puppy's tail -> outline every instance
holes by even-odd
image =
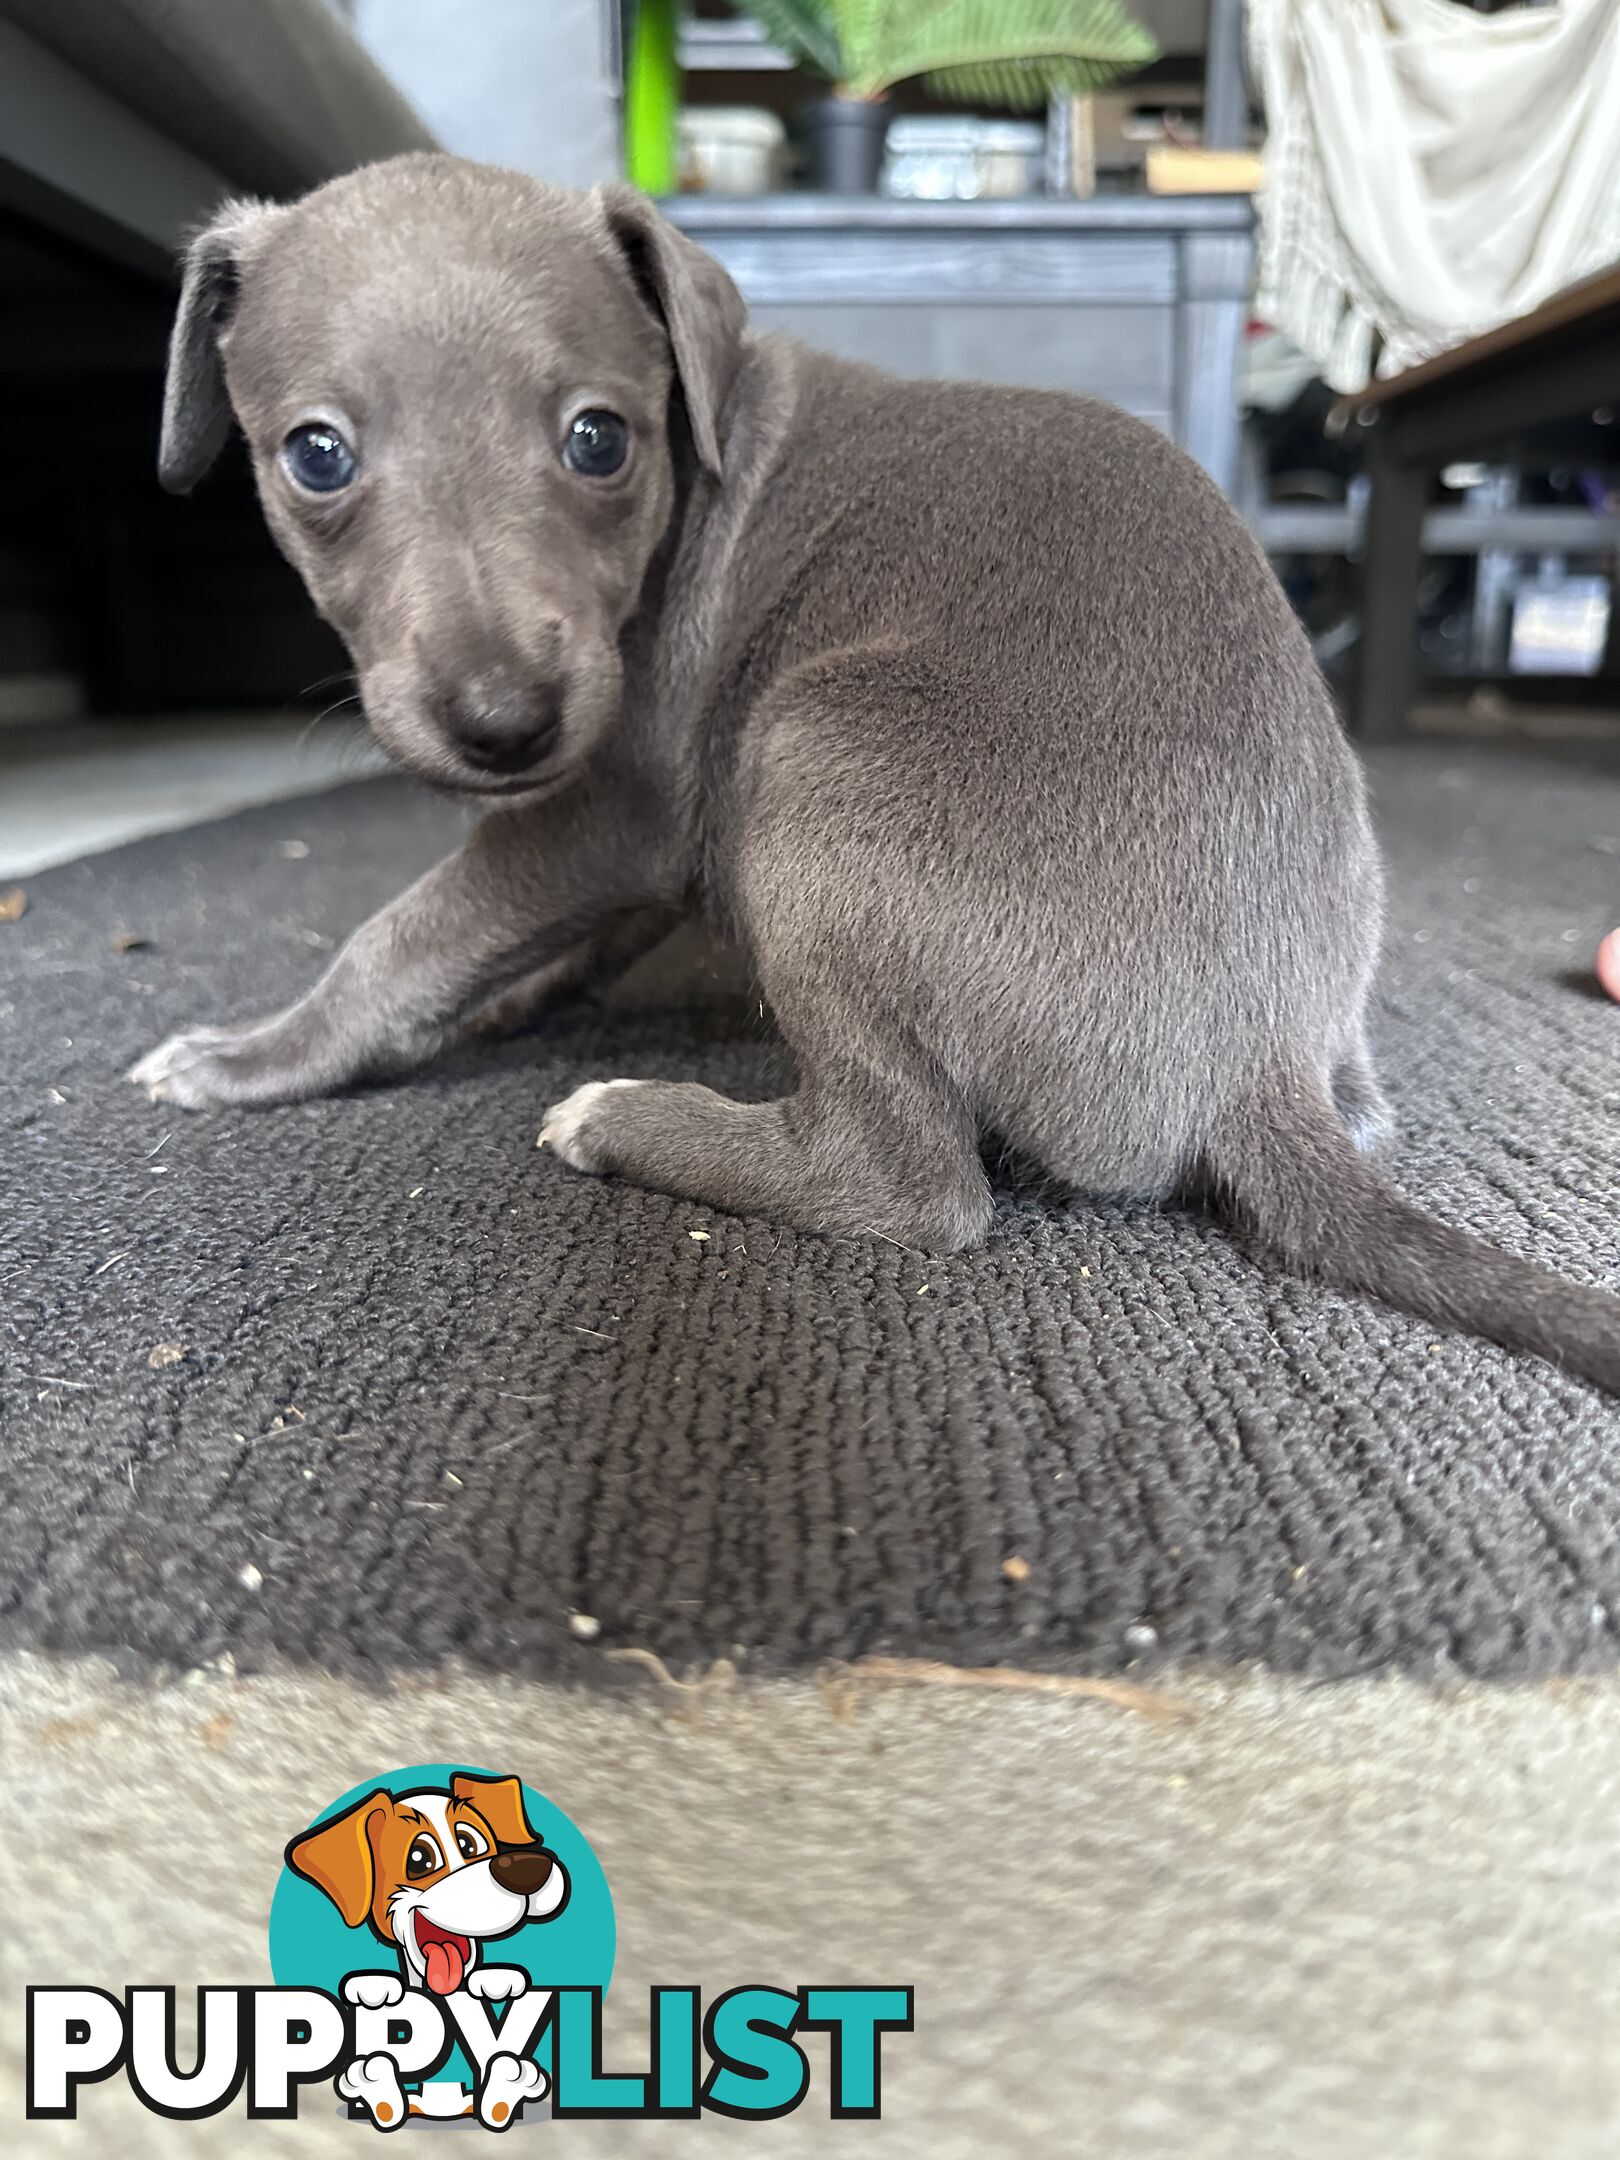
[[[1620,1396],[1620,1297],[1580,1286],[1423,1214],[1401,1197],[1357,1150],[1320,1084],[1303,1076],[1280,1076],[1225,1121],[1206,1150],[1206,1165],[1218,1198],[1263,1243],[1300,1272],[1368,1293],[1438,1326],[1477,1334],[1513,1351],[1529,1351],[1610,1393]]]

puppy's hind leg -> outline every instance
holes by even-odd
[[[801,1058],[801,1087],[789,1098],[763,1103],[739,1103],[697,1084],[618,1080],[588,1083],[550,1111],[539,1138],[575,1169],[613,1175],[739,1214],[758,1213],[823,1233],[877,1236],[919,1250],[947,1252],[979,1244],[993,1212],[972,1118],[960,1097],[941,1077],[896,1058],[878,1065]]]

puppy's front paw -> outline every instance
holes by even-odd
[[[396,2130],[406,2121],[406,2106],[393,2057],[378,2051],[351,2064],[340,2073],[336,2081],[337,2090],[343,2098],[360,2104],[370,2115],[376,2127],[384,2131]]]
[[[397,1974],[376,1972],[350,1974],[344,1979],[342,1991],[345,1999],[354,2005],[374,2009],[394,2006],[403,2000],[404,1991],[403,1982]]]
[[[475,1966],[465,1977],[464,1986],[467,1993],[486,2001],[516,2000],[528,1991],[530,1977],[521,1967]]]
[[[532,2058],[521,2058],[509,2052],[500,2052],[491,2057],[478,2097],[478,2117],[485,2127],[497,2130],[504,2129],[515,2119],[524,2101],[542,2098],[549,2084],[546,2074]]]
[[[247,1032],[241,1028],[197,1027],[169,1037],[129,1069],[127,1079],[145,1090],[152,1102],[167,1102],[184,1109],[203,1109],[231,1099],[228,1050]]]
[[[606,1130],[610,1115],[605,1104],[614,1091],[645,1086],[645,1082],[626,1078],[584,1084],[548,1112],[537,1139],[537,1146],[552,1148],[570,1167],[592,1174],[602,1174],[609,1166],[606,1149]]]
[[[365,1069],[368,1040],[363,1029],[354,1029],[349,1037],[335,1036],[325,1009],[305,1001],[265,1020],[236,1026],[192,1028],[171,1037],[138,1062],[127,1076],[154,1100],[192,1111],[225,1105],[264,1106],[305,1099],[348,1083]]]

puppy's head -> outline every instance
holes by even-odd
[[[362,169],[289,206],[231,203],[191,245],[171,348],[158,471],[170,490],[188,491],[221,450],[234,413],[246,436],[271,531],[352,653],[372,729],[400,760],[438,783],[493,794],[553,787],[578,768],[615,722],[622,692],[619,647],[690,464],[721,477],[723,410],[738,358],[743,306],[727,275],[631,189],[613,185],[583,196],[445,156],[413,156]]]
[[[510,1933],[528,1921],[556,1918],[567,1901],[569,1882],[563,1866],[539,1841],[526,1820],[519,1780],[455,1775],[448,1791],[424,1791],[397,1797],[382,1789],[292,1842],[285,1853],[288,1866],[325,1893],[350,1927],[368,1926],[377,1937],[401,1950],[410,1984],[441,1994],[454,1993],[477,1958],[479,1942]]]

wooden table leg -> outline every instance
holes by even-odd
[[[1418,679],[1417,627],[1422,525],[1427,496],[1427,473],[1401,464],[1380,453],[1375,440],[1368,463],[1370,494],[1363,556],[1361,661],[1352,728],[1359,741],[1394,741],[1406,732]]]

